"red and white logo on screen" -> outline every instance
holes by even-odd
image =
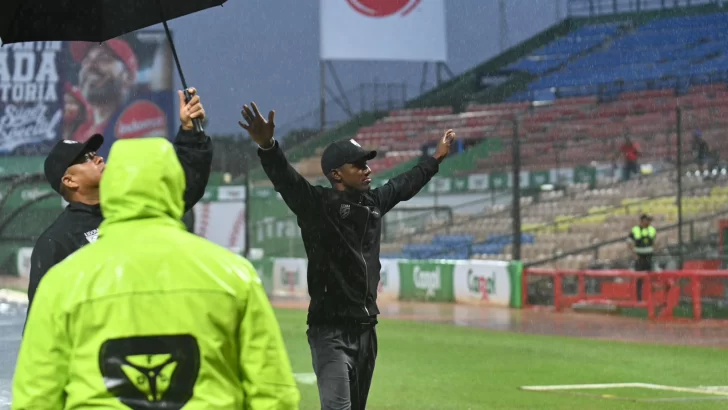
[[[142,100],[134,103],[125,109],[115,125],[115,137],[118,139],[124,139],[150,137],[167,137],[167,119],[163,110],[156,104],[150,101]]]
[[[349,5],[356,11],[361,14],[370,17],[378,18],[391,16],[397,14],[401,16],[405,16],[414,10],[421,2],[421,0],[346,0]]]

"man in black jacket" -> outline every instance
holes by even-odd
[[[322,409],[365,409],[377,353],[376,323],[379,312],[376,302],[381,264],[379,259],[381,228],[384,215],[400,202],[413,198],[439,170],[439,163],[447,156],[455,134],[449,129],[438,143],[434,156],[425,158],[409,171],[391,179],[383,187],[371,189],[371,171],[366,163],[378,153],[365,150],[353,139],[334,142],[324,150],[321,161],[322,171],[332,184],[332,188],[310,185],[287,161],[274,135],[274,112],[270,111],[267,122],[260,114],[256,105],[251,103],[252,109],[244,105],[242,114],[247,124],[239,123],[259,146],[258,154],[265,172],[288,206],[297,217],[308,259],[308,289],[311,299],[308,312],[308,338],[318,385]]]
[[[58,263],[83,246],[96,240],[98,236],[98,228],[103,219],[99,204],[99,185],[104,168],[104,159],[95,153],[103,143],[103,136],[96,134],[83,143],[70,140],[61,140],[52,149],[45,161],[44,168],[45,175],[51,187],[70,203],[59,216],[39,237],[32,252],[28,296],[30,308],[38,286],[42,278],[52,266]],[[186,189],[184,194],[185,210],[189,209],[202,198],[209,178],[212,160],[212,143],[209,137],[194,131],[193,118],[205,119],[205,111],[194,88],[190,88],[191,101],[185,102],[183,93],[179,90],[181,127],[174,142],[177,155],[183,167],[186,178]]]

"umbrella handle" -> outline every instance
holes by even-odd
[[[203,128],[201,119],[197,118],[196,117],[193,121],[194,127],[196,132],[199,133],[204,133],[204,129]],[[187,89],[185,87],[184,92],[185,102],[189,102],[191,100],[191,96]]]

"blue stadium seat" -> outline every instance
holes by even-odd
[[[659,87],[684,89],[689,86],[725,80],[728,69],[728,12],[705,15],[676,17],[651,21],[619,37],[617,24],[583,27],[554,41],[507,68],[526,71],[543,76],[529,84],[527,90],[512,95],[507,101],[512,102],[570,97],[626,91],[640,91],[649,88]],[[609,45],[591,52],[571,62],[567,62],[570,57],[590,49],[595,44],[600,44],[608,35],[617,37]],[[562,68],[552,72],[562,64]]]
[[[522,71],[537,75],[541,75],[559,67],[565,63],[572,57],[583,52],[599,45],[607,38],[616,34],[619,27],[616,23],[609,23],[598,25],[586,26],[569,33],[566,36],[559,38],[506,67],[505,71]]]
[[[433,244],[454,247],[468,245],[473,242],[474,238],[473,235],[438,235],[433,238]]]

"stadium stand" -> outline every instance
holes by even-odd
[[[562,69],[543,76],[531,83],[526,91],[511,96],[507,101],[522,101],[534,99],[545,100],[557,98],[601,94],[606,96],[615,95],[623,91],[638,91],[665,88],[683,91],[692,85],[707,84],[726,80],[726,69],[728,61],[728,13],[717,13],[705,15],[676,17],[656,20],[636,28],[611,42],[606,42],[591,53],[567,63]],[[527,71],[542,74],[545,66],[516,65],[509,69]]]
[[[464,176],[475,173],[510,172],[513,160],[511,145],[515,118],[518,122],[521,170],[532,171],[615,163],[620,144],[628,137],[642,147],[642,164],[658,164],[661,171],[630,181],[599,180],[596,186],[573,182],[550,193],[521,193],[522,238],[521,259],[527,263],[566,255],[543,266],[581,268],[630,257],[622,239],[643,211],[653,214],[664,246],[677,243],[676,174],[674,166],[678,131],[683,135],[683,161],[692,160],[691,134],[698,129],[717,157],[728,158],[728,143],[724,135],[728,125],[727,57],[728,51],[728,12],[706,14],[672,16],[616,16],[612,22],[561,23],[548,31],[548,41],[536,45],[530,39],[520,55],[507,52],[485,64],[489,73],[525,73],[537,79],[523,85],[525,90],[497,103],[480,103],[481,99],[428,106],[392,111],[346,136],[380,152],[380,156],[369,164],[379,179],[386,179],[410,167],[423,152],[423,147],[437,139],[445,128],[453,128],[468,147],[442,164],[440,176]],[[410,226],[400,220],[382,243],[382,257],[512,259],[512,221],[508,204],[483,203],[479,212],[458,212],[457,205],[448,219],[435,211]],[[726,177],[725,172],[713,178],[691,178],[683,183],[683,215],[692,239],[714,236],[719,218],[728,216],[728,192],[724,188]],[[320,148],[294,165],[306,178],[320,178]],[[465,80],[453,82],[448,90],[430,93],[421,100],[428,102],[449,99],[475,77],[469,72]],[[677,107],[682,110],[681,122],[677,120]],[[462,98],[478,94],[469,90]]]
[[[646,159],[665,158],[674,153],[676,116],[675,107],[689,109],[693,113],[685,125],[693,129],[700,129],[708,143],[723,155],[728,153],[728,142],[724,137],[724,130],[728,123],[728,89],[725,83],[693,87],[677,97],[673,90],[652,90],[623,93],[614,101],[599,103],[595,97],[566,98],[537,108],[530,102],[481,105],[473,104],[463,113],[452,113],[449,107],[394,111],[371,126],[360,128],[354,138],[365,147],[378,150],[382,155],[370,163],[373,172],[379,173],[420,156],[423,145],[438,138],[443,129],[453,128],[461,139],[480,141],[490,138],[500,138],[507,142],[512,132],[512,116],[517,115],[522,119],[523,141],[522,161],[524,169],[544,169],[585,164],[592,160],[594,152],[615,152],[621,136],[629,133],[641,136],[634,141],[644,143]],[[512,162],[512,153],[507,146],[502,151],[478,160],[475,171],[486,171],[502,168]],[[320,177],[319,153],[296,164],[296,168],[306,177]],[[685,153],[689,153],[690,147],[686,144]]]
[[[603,242],[624,238],[643,212],[651,213],[655,218],[655,225],[659,227],[674,225],[677,221],[675,171],[670,171],[650,177],[648,189],[641,179],[593,189],[576,185],[569,187],[571,194],[560,194],[550,200],[534,203],[531,197],[522,197],[522,258],[526,263],[545,259]],[[511,218],[507,207],[489,207],[477,215],[455,215],[454,221],[430,220],[423,232],[414,232],[382,245],[382,253],[391,257],[511,260]],[[703,219],[692,227],[694,237],[703,237],[717,231],[717,220],[728,212],[728,189],[723,178],[716,183],[693,178],[687,182],[683,200],[683,214],[687,221],[718,214],[715,218]],[[627,256],[627,246],[622,242],[603,247],[595,259],[593,250],[579,256],[562,260],[552,266],[568,268],[584,268],[600,259],[611,260]],[[665,245],[677,243],[677,230],[667,230],[659,240]]]
[[[514,63],[507,66],[504,70],[523,71],[536,75],[541,75],[558,68],[567,63],[573,58],[600,46],[619,33],[621,26],[617,23],[606,23],[582,27],[538,49]]]

